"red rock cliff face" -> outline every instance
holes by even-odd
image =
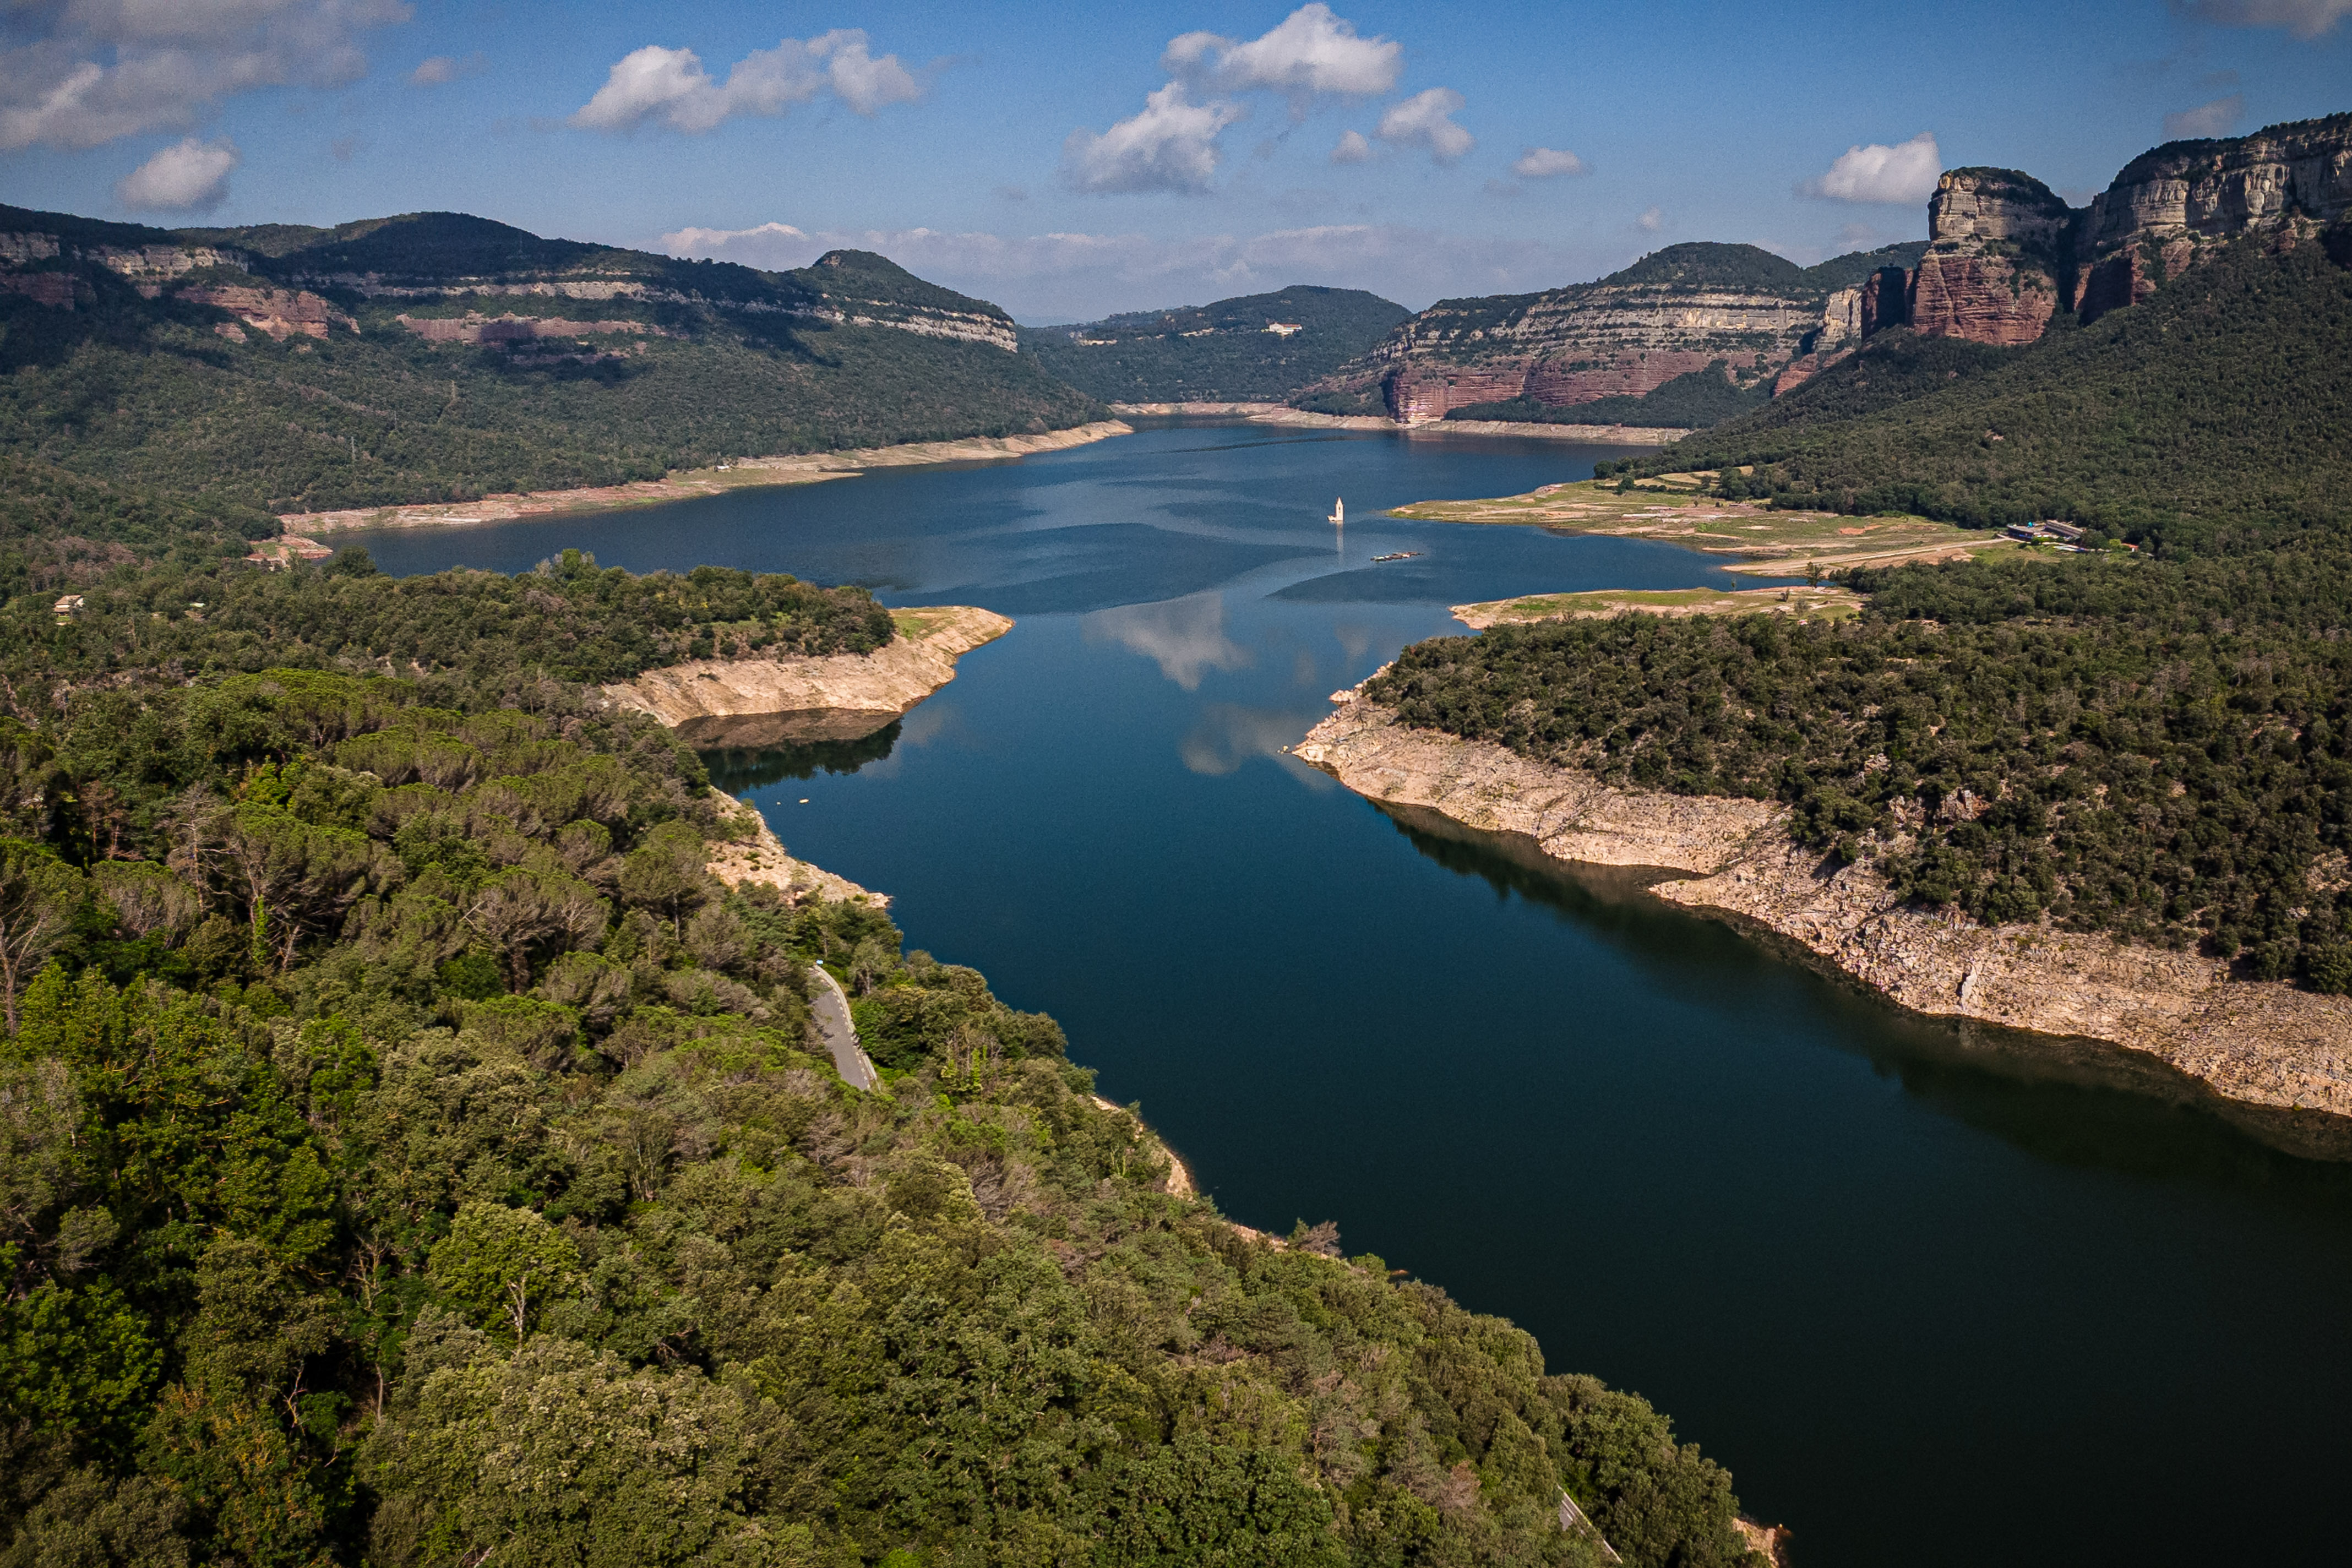
[[[1919,333],[2005,345],[2029,343],[2041,336],[2052,316],[2066,304],[2071,279],[2063,269],[2076,214],[2042,183],[2015,171],[1970,168],[1943,174],[1929,205],[1930,246],[1909,281],[1904,313]]]
[[[331,326],[341,325],[357,333],[358,324],[318,295],[308,291],[236,286],[184,287],[175,290],[177,299],[226,310],[239,321],[280,341],[297,334],[320,339],[327,337]]]

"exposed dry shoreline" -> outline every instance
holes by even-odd
[[[1903,908],[1879,875],[1859,865],[1832,871],[1789,835],[1786,809],[1771,803],[1617,790],[1581,772],[1534,763],[1493,744],[1403,726],[1392,711],[1358,695],[1317,726],[1293,753],[1373,801],[1429,809],[1473,828],[1527,837],[1552,861],[1657,869],[1666,876],[1649,889],[1661,899],[1763,928],[1908,1010],[2036,1033],[2098,1041],[2156,1059],[2220,1099],[2222,1109],[2271,1142],[2324,1157],[2352,1159],[2352,998],[2316,995],[2283,984],[2234,981],[2219,961],[2032,924],[1986,928]]]
[[[610,704],[647,713],[700,748],[754,748],[794,742],[856,739],[880,730],[952,679],[960,656],[1001,636],[1015,623],[991,611],[969,606],[939,606],[893,612],[900,631],[896,640],[871,654],[735,660],[700,660],[658,668],[602,689]]]
[[[811,483],[852,477],[872,468],[999,460],[1081,446],[1134,431],[1120,420],[1106,420],[1037,435],[970,438],[822,453],[741,459],[724,468],[679,472],[657,480],[562,490],[495,495],[463,503],[435,503],[280,516],[281,535],[300,537],[360,529],[470,524],[616,510],[721,493],[737,489]]]
[[[1180,402],[1172,403],[1118,403],[1110,405],[1116,414],[1133,416],[1240,416],[1253,423],[1294,426],[1398,432],[1419,437],[1454,436],[1502,436],[1568,441],[1587,445],[1664,446],[1694,433],[1686,428],[1634,426],[1619,425],[1570,426],[1507,421],[1432,420],[1404,423],[1385,416],[1327,415],[1295,409],[1280,404],[1255,402]]]
[[[780,889],[793,904],[855,901],[887,910],[891,901],[888,895],[875,892],[837,875],[791,856],[755,807],[719,795],[722,807],[733,814],[740,839],[711,846],[707,868],[710,874],[731,886],[758,882]]]

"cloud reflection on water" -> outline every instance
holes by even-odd
[[[1243,705],[1212,703],[1202,707],[1197,721],[1180,744],[1180,756],[1190,772],[1209,776],[1223,776],[1235,772],[1253,757],[1282,758],[1285,749],[1301,739],[1312,723],[1291,710],[1250,708]],[[1308,773],[1312,780],[1328,784],[1321,773]]]
[[[1088,643],[1114,642],[1156,661],[1164,676],[1187,692],[1197,690],[1205,670],[1234,671],[1250,667],[1254,654],[1224,636],[1226,607],[1221,593],[1210,591],[1165,601],[1120,606],[1089,613],[1081,617],[1082,633]]]

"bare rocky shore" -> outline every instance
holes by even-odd
[[[1430,810],[1470,827],[1528,838],[1553,861],[1656,869],[1655,897],[1761,927],[1912,1011],[2041,1034],[2098,1041],[2153,1058],[2220,1098],[2221,1108],[2273,1142],[2326,1157],[2352,1157],[2352,998],[2317,995],[2283,984],[2234,981],[2220,961],[2037,924],[1986,927],[1905,908],[1879,875],[1862,865],[1832,868],[1790,836],[1785,809],[1772,803],[1618,790],[1582,772],[1535,763],[1493,744],[1403,726],[1391,710],[1355,695],[1315,728],[1292,752],[1372,801]]]
[[[700,748],[754,748],[796,742],[856,739],[880,730],[952,679],[960,656],[1001,636],[1015,624],[1007,617],[968,605],[897,611],[899,637],[873,654],[734,660],[698,660],[652,670],[603,689],[612,704],[648,713]]]
[[[1035,435],[985,437],[819,453],[739,459],[722,468],[681,472],[655,480],[554,491],[490,495],[473,501],[360,509],[280,516],[281,534],[300,543],[320,533],[373,528],[461,525],[624,509],[766,486],[803,484],[848,478],[874,468],[1002,460],[1068,448],[1134,432],[1121,421],[1107,420]]]

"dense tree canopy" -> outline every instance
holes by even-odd
[[[1547,1369],[1531,1338],[1339,1249],[1328,1225],[1274,1245],[1167,1191],[1168,1157],[1133,1115],[1098,1102],[1052,1019],[1007,1007],[975,972],[908,952],[878,908],[718,881],[705,869],[714,844],[752,829],[667,732],[555,679],[414,678],[276,668],[199,679],[63,641],[11,683],[39,697],[0,724],[0,957],[10,1012],[0,1050],[0,1562],[163,1564],[949,1564],[1598,1563],[1600,1546],[1559,1522],[1562,1490],[1643,1568],[1739,1563],[1729,1479],[1638,1398]],[[407,626],[371,583],[303,569],[238,612],[284,614],[315,649],[332,618]],[[666,605],[697,591],[759,605],[766,579],[614,579],[587,570],[486,588]],[[810,1031],[811,963],[843,982],[886,1086],[847,1089]],[[134,606],[164,590],[134,581],[110,590]]]
[[[2352,550],[2329,533],[2283,548],[2187,561],[2044,556],[1852,573],[1845,581],[1873,596],[1858,620],[1796,623],[1768,616],[1673,620],[1643,615],[1517,627],[1415,645],[1368,689],[1407,719],[1646,788],[1783,800],[1810,841],[1876,860],[1915,899],[1996,922],[2050,916],[2064,925],[2162,942],[2207,941],[2263,978],[2299,974],[2329,989],[2352,989]]]
[[[60,621],[46,595],[26,595],[0,608],[0,668],[18,683],[21,702],[48,680],[79,683],[159,669],[185,673],[253,671],[274,666],[436,674],[476,691],[504,691],[519,681],[546,678],[601,684],[689,659],[868,653],[896,637],[891,616],[861,587],[821,588],[789,576],[710,567],[642,575],[597,567],[593,556],[572,549],[517,576],[463,569],[402,579],[377,574],[363,547],[341,551],[327,567],[268,573],[242,566],[118,574],[84,587],[81,612]]]

